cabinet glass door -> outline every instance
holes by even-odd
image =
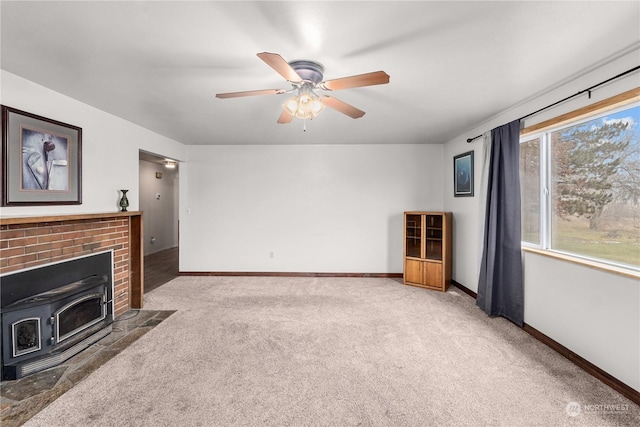
[[[433,228],[437,228],[441,229],[442,227],[442,216],[440,215],[427,215],[426,217],[427,223],[427,227]]]
[[[405,233],[406,239],[405,246],[406,244],[406,256],[411,257],[421,257],[422,222],[421,215],[406,215]]]
[[[442,239],[428,239],[426,247],[426,258],[434,260],[442,260]]]
[[[438,215],[426,215],[426,234],[427,238],[426,247],[426,258],[434,260],[442,260],[442,216]]]

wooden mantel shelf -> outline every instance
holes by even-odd
[[[66,221],[90,219],[94,219],[118,217],[125,217],[142,216],[142,211],[131,211],[123,212],[117,211],[115,212],[94,213],[72,214],[61,214],[41,216],[0,216],[0,223],[4,225],[24,224],[41,223],[46,223],[60,221]]]
[[[128,303],[123,309],[133,308],[141,309],[143,305],[144,284],[143,279],[144,268],[143,235],[143,211],[137,211],[125,212],[117,211],[115,212],[64,214],[29,216],[0,216],[0,230],[8,241],[22,242],[26,240],[15,235],[15,231],[25,227],[33,227],[37,229],[49,228],[48,234],[59,225],[63,227],[68,223],[85,222],[92,223],[106,220],[105,224],[110,222],[115,218],[125,220],[128,225],[128,230],[125,234],[127,238],[125,247],[126,252],[122,260],[125,264],[125,273],[128,269],[128,281],[122,283],[127,287]],[[30,240],[37,239],[36,232],[30,235]],[[21,248],[26,248],[26,243],[15,243]],[[10,247],[11,243],[5,246],[15,251],[15,247]],[[1,261],[6,262],[8,258],[0,257]],[[41,246],[32,242],[33,247]],[[78,244],[70,240],[70,245]],[[10,265],[3,262],[2,266]],[[60,232],[60,234],[75,234]],[[12,251],[2,251],[6,254]],[[69,239],[76,239],[70,235]],[[9,256],[18,256],[14,254]]]

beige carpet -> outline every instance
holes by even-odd
[[[504,319],[490,319],[475,306],[473,299],[454,288],[445,294],[409,287],[390,279],[243,277],[181,277],[145,295],[145,309],[178,311],[30,420],[25,426],[493,426],[579,426],[640,425],[640,408],[578,368]]]

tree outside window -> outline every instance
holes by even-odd
[[[640,263],[640,106],[633,106],[595,118],[589,118],[566,127],[542,134],[536,139],[530,139],[521,144],[521,174],[523,223],[522,241],[540,245],[542,239],[535,233],[542,223],[541,216],[548,215],[550,227],[540,233],[548,233],[549,248],[582,256],[639,267]],[[543,212],[538,201],[547,196],[540,188],[541,179],[543,183],[549,182],[549,212]],[[540,177],[540,152],[548,153],[549,177]],[[540,149],[546,144],[547,149]]]

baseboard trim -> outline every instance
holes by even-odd
[[[452,285],[453,285],[468,295],[475,299],[477,298],[477,294],[459,283],[454,280],[452,280]]]
[[[200,272],[180,271],[178,275],[187,276],[252,276],[275,277],[343,277],[366,278],[403,278],[403,273],[334,273],[312,272],[238,272],[234,271],[222,272]]]
[[[557,352],[582,369],[619,393],[623,395],[640,406],[640,393],[626,384],[609,374],[605,371],[565,347],[561,344],[525,323],[522,329],[538,340]]]
[[[561,344],[529,325],[525,323],[522,329],[536,339],[566,358],[580,368],[635,403],[640,405],[640,393],[626,384],[567,348]],[[452,284],[465,293],[475,299],[477,298],[477,294],[456,281],[452,281]]]

